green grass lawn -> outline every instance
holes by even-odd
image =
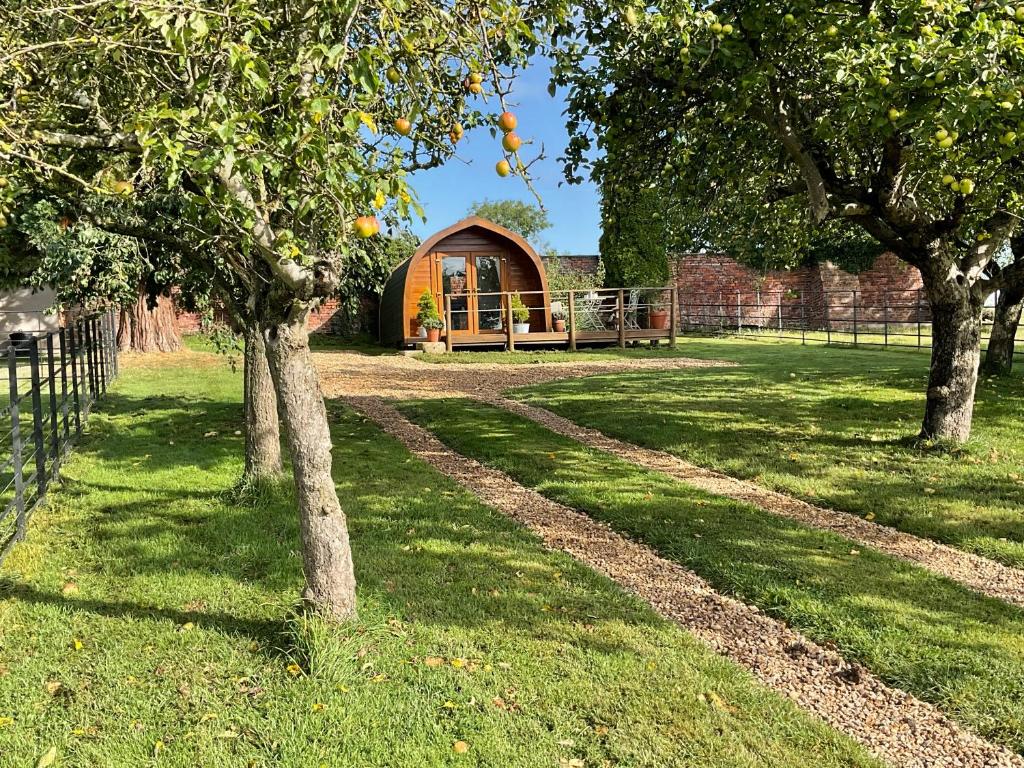
[[[525,419],[489,405],[464,400],[405,403],[400,408],[460,452],[502,470],[549,497],[606,522],[699,573],[717,588],[753,603],[823,644],[833,644],[849,659],[858,660],[888,682],[933,703],[975,731],[1020,751],[1024,750],[1024,611],[978,594],[916,566],[860,547],[838,536],[808,528],[723,497],[717,497],[584,446]]]
[[[0,570],[0,766],[26,766],[55,747],[58,765],[79,766],[559,766],[578,759],[590,766],[877,766],[857,747],[767,690],[600,577],[563,555],[546,551],[535,538],[471,497],[344,408],[332,404],[337,484],[350,519],[360,590],[359,622],[334,629],[293,612],[301,581],[295,513],[287,491],[273,491],[256,505],[233,501],[229,491],[241,468],[240,377],[213,355],[176,355],[174,367],[146,358],[133,360],[89,424],[90,432],[66,467],[64,485],[35,517],[28,537]],[[469,746],[462,755],[452,749],[460,739]]]
[[[982,380],[979,385],[972,443],[957,453],[920,449],[914,441],[923,413],[929,356],[923,353],[811,346],[733,339],[680,339],[677,353],[686,356],[734,361],[737,367],[637,373],[557,382],[520,391],[520,397],[605,433],[780,490],[810,501],[861,515],[874,514],[877,522],[941,541],[1024,568],[1024,382],[1019,373],[1008,380]]]

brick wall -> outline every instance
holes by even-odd
[[[596,255],[559,255],[554,257],[550,257],[546,256],[542,259],[546,267],[553,261],[557,262],[559,267],[567,271],[577,272],[581,274],[594,275],[597,271],[599,257]]]
[[[845,272],[829,262],[788,270],[761,272],[742,265],[724,254],[682,254],[671,265],[680,296],[680,311],[683,321],[698,326],[717,324],[728,327],[745,326],[777,327],[780,320],[784,326],[820,328],[830,322],[834,330],[843,330],[852,325],[855,313],[859,325],[880,323],[887,318],[889,322],[916,322],[919,311],[926,322],[929,317],[926,303],[918,306],[919,290],[922,284],[919,272],[890,253],[879,256],[871,268],[859,274]]]
[[[333,331],[332,322],[338,309],[339,303],[336,299],[329,299],[310,315],[308,326],[312,333],[329,333]],[[200,332],[202,319],[199,314],[183,310],[175,308],[179,330],[185,334]],[[217,320],[226,321],[226,317],[222,316],[222,313],[216,312]]]

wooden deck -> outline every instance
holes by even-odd
[[[603,331],[576,331],[575,336],[575,345],[568,332],[533,332],[526,334],[513,334],[513,347],[542,346],[565,346],[572,349],[576,344],[620,344],[620,334],[616,329]],[[460,348],[489,346],[508,347],[508,335],[502,332],[481,334],[453,333],[450,348],[455,349]],[[674,342],[675,336],[671,330],[643,329],[626,329],[622,335],[622,346],[631,341],[648,341],[653,340]],[[425,339],[417,337],[409,337],[405,339],[406,346],[411,347]],[[442,334],[441,340],[446,342],[446,337]]]

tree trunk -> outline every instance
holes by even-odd
[[[331,441],[326,410],[317,374],[310,355],[307,330],[302,319],[270,326],[265,332],[267,355],[287,433],[298,499],[306,587],[303,594],[304,599],[325,615],[340,620],[352,617],[355,612],[355,580],[346,519],[339,502],[332,476]]]
[[[932,349],[925,415],[921,431],[921,438],[946,440],[958,444],[966,442],[970,435],[980,356],[981,320],[981,304],[971,300],[968,288],[959,290],[959,300],[947,301],[932,301]]]
[[[277,406],[277,397],[267,358],[265,342],[257,325],[247,325],[244,331],[244,389],[245,411],[245,459],[244,480],[272,479],[282,475],[280,430]]]
[[[117,337],[119,351],[149,352],[175,352],[182,347],[172,300],[165,296],[157,296],[157,303],[154,309],[149,309],[147,292],[144,285],[140,290],[136,301],[132,306],[121,309]]]
[[[1012,370],[1016,336],[1024,307],[1024,287],[1015,286],[1001,291],[997,301],[991,334],[982,369],[986,374],[996,376],[1009,374]]]

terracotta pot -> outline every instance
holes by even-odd
[[[439,341],[440,337],[441,329],[437,328],[429,328],[426,332],[427,340],[431,343],[435,343]]]
[[[566,329],[565,320],[555,319],[557,320],[553,320],[553,328],[554,332],[560,333],[565,332]]]
[[[650,310],[648,313],[648,328],[654,330],[669,330],[669,312],[662,310]]]

